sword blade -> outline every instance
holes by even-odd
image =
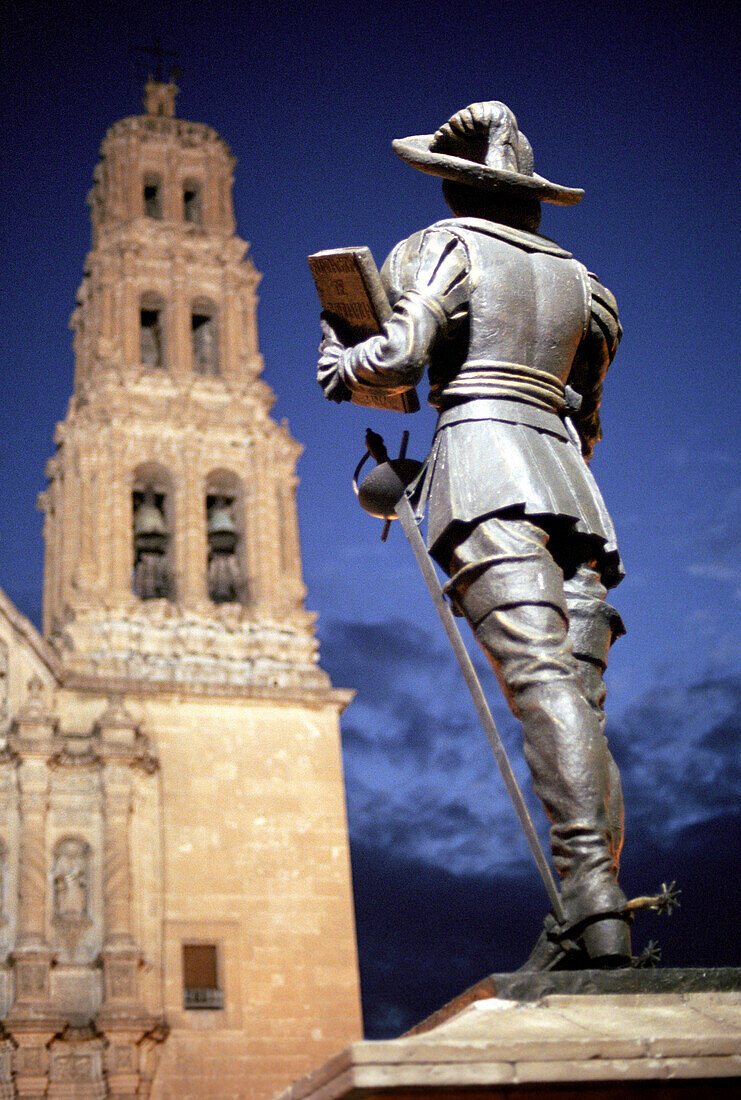
[[[561,924],[565,918],[559,892],[521,791],[495,723],[476,672],[453,615],[443,593],[438,576],[418,528],[408,497],[404,493],[394,509],[414,554],[458,663],[495,757],[496,761],[553,908],[554,915]]]

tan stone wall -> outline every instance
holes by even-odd
[[[164,836],[167,870],[165,913],[165,1014],[175,1032],[167,1044],[154,1095],[164,1098],[230,1096],[260,1099],[324,1059],[360,1033],[357,969],[349,881],[349,862],[336,713],[289,706],[180,704],[177,725],[168,719],[167,707],[152,703],[145,708],[145,726],[152,731],[162,763]],[[180,960],[183,939],[215,941],[220,947],[225,998],[224,1011],[183,1011]]]
[[[161,766],[156,776],[138,781],[132,817],[132,934],[144,953],[141,987],[144,1006],[154,1017],[163,1014],[173,1031],[164,1048],[152,1095],[157,1100],[229,1098],[263,1100],[361,1035],[361,1026],[347,836],[336,707],[270,702],[131,695],[125,698],[126,709],[139,721]],[[183,1009],[182,943],[214,943],[218,948],[224,1009]],[[57,707],[63,727],[92,721],[105,705],[104,698],[61,692]]]

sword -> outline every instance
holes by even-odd
[[[376,433],[368,431],[366,438],[367,452],[355,472],[353,481],[362,506],[370,511],[363,499],[363,490],[368,478],[358,490],[357,481],[360,469],[368,456],[374,457],[379,464],[389,466],[387,471],[378,471],[384,484],[383,489],[393,491],[393,481],[401,491],[401,495],[392,507],[409,542],[441,622],[452,648],[491,748],[540,875],[553,908],[554,915],[559,924],[565,924],[565,915],[558,889],[490,709],[469,654],[444,594],[437,574],[422,537],[407,495],[405,475],[412,471],[406,467],[413,465],[419,470],[419,463],[414,463],[405,456],[408,432],[404,433],[399,459],[389,461],[383,441]],[[387,534],[391,510],[384,512],[370,512],[386,519],[383,538]]]
[[[560,924],[566,922],[559,892],[521,791],[495,723],[476,672],[450,608],[446,600],[436,572],[421,535],[405,491],[396,506],[395,511],[414,554],[462,673],[522,828],[553,908],[554,914]]]

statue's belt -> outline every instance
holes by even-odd
[[[552,374],[532,367],[510,362],[475,359],[464,362],[454,379],[441,386],[431,397],[431,402],[438,407],[444,407],[460,399],[483,398],[499,398],[523,401],[550,411],[560,412],[568,405],[564,384]]]

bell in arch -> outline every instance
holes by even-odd
[[[236,553],[239,536],[234,520],[232,506],[233,502],[228,497],[216,496],[209,499],[207,506],[208,580],[209,597],[216,603],[238,602],[241,578]]]
[[[142,599],[166,598],[169,594],[169,578],[166,559],[169,542],[169,534],[163,507],[158,501],[153,489],[148,487],[139,501],[135,505],[133,523],[134,565],[134,588],[137,595]]]

